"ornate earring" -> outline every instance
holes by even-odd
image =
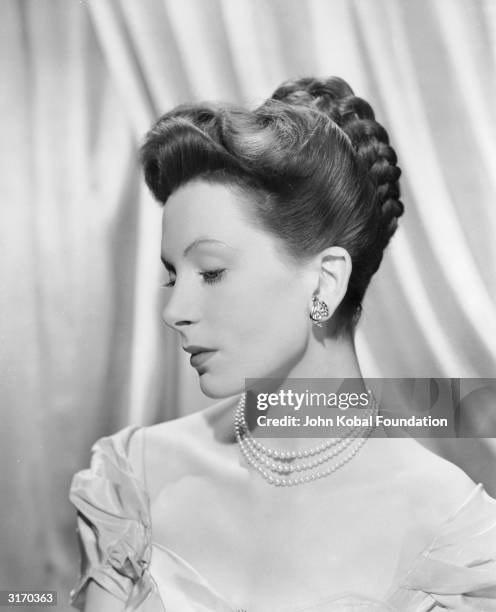
[[[324,301],[320,300],[315,296],[313,296],[312,301],[312,307],[310,313],[310,318],[315,325],[322,328],[322,321],[329,319],[329,310],[327,305]]]

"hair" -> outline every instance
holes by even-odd
[[[397,227],[397,220],[404,212],[398,181],[401,171],[386,131],[376,120],[369,103],[355,95],[349,85],[342,78],[332,77],[327,79],[303,78],[284,82],[264,103],[252,111],[237,107],[205,103],[182,105],[163,115],[146,135],[140,154],[146,182],[156,200],[165,204],[169,196],[181,186],[196,178],[230,184],[248,193],[253,207],[251,218],[278,238],[288,256],[297,261],[307,261],[329,246],[339,246],[347,250],[353,263],[346,293],[332,317],[332,336],[353,334],[362,310],[362,300],[371,278],[380,265],[384,250]]]

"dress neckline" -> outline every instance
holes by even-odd
[[[484,484],[479,481],[469,494],[447,518],[443,520],[438,527],[430,542],[411,562],[407,571],[389,587],[382,600],[373,599],[350,591],[343,592],[314,601],[295,608],[284,610],[284,612],[311,612],[312,608],[327,604],[343,602],[344,600],[356,603],[364,603],[380,605],[389,609],[388,601],[406,585],[408,577],[419,559],[428,556],[447,527],[472,501],[480,493],[485,494]],[[171,549],[153,540],[153,527],[151,523],[150,500],[146,486],[146,474],[144,460],[144,447],[143,450],[143,460],[142,471],[143,479],[138,478],[134,472],[131,465],[129,465],[129,472],[141,486],[145,494],[148,506],[148,515],[151,528],[151,545],[161,550],[195,576],[201,584],[223,603],[235,610],[245,611],[242,607],[232,602],[215,588],[208,579],[204,576],[190,563],[180,555]],[[132,431],[141,429],[143,447],[145,442],[145,426],[130,425],[129,427]]]
[[[283,612],[311,612],[312,609],[326,604],[344,602],[379,605],[395,611],[388,605],[387,601],[398,589],[390,589],[385,600],[379,600],[367,597],[361,594],[350,591],[341,592],[333,595],[324,597],[310,602],[306,602],[297,608],[287,608]],[[195,577],[199,583],[211,593],[215,598],[234,611],[246,612],[241,605],[230,600],[211,584],[209,580],[180,555],[175,552],[171,549],[157,542],[152,540],[152,546],[164,552],[176,563],[180,565]]]

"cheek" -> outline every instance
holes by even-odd
[[[211,320],[215,320],[215,327],[219,330],[220,336],[230,344],[234,341],[238,348],[242,348],[246,355],[253,352],[258,358],[273,351],[290,350],[306,340],[308,328],[306,320],[306,300],[300,284],[295,278],[288,275],[265,275],[245,282],[242,286],[236,287],[232,286],[224,292],[221,301],[216,303],[210,314]]]

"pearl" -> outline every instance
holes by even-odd
[[[237,415],[243,423],[243,428],[246,432],[246,437],[250,439],[255,447],[264,453],[277,458],[290,457],[297,457],[301,451],[297,451],[285,453],[274,451],[266,447],[252,437],[250,433],[244,417],[245,396],[243,395],[240,399],[237,410]],[[321,452],[325,448],[342,443],[342,439],[338,438],[331,438],[329,441],[318,446],[313,449],[307,449],[307,453],[311,455]],[[377,406],[375,399],[372,395],[372,402],[364,414],[367,416],[372,413]],[[349,437],[355,432],[358,426],[351,429],[344,438]]]
[[[241,451],[247,462],[265,478],[269,483],[279,486],[292,486],[315,480],[329,475],[347,463],[358,451],[368,438],[374,427],[354,428],[348,432],[343,438],[333,438],[328,442],[320,444],[313,449],[306,449],[305,451],[285,452],[267,448],[252,437],[244,418],[244,396],[241,397],[235,415],[235,436]],[[305,475],[298,478],[278,478],[271,475],[267,468],[273,472],[290,474],[312,469],[328,461],[342,452],[344,456],[328,469]],[[311,456],[330,448],[336,446],[325,454],[309,462],[288,464],[286,459],[291,459]],[[378,405],[372,396],[372,402],[365,414],[372,414],[378,412]],[[359,428],[359,434],[353,437],[350,435]],[[267,457],[274,458],[276,462],[270,461]],[[285,462],[277,465],[276,461]],[[347,448],[353,444],[353,448]]]

